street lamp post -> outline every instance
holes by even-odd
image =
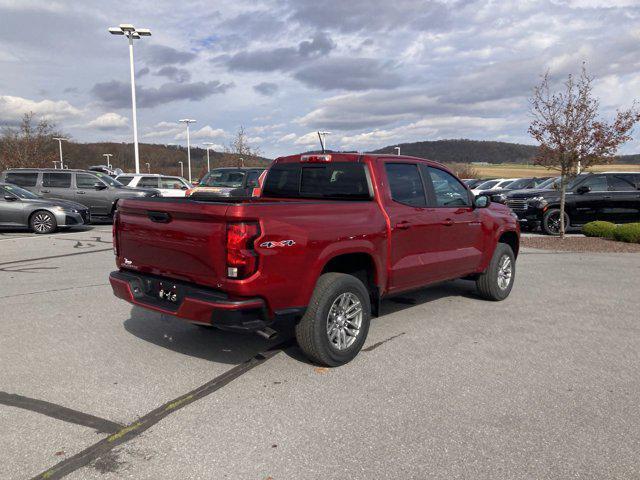
[[[396,153],[399,157],[400,155],[400,148],[401,147],[397,146],[393,148],[396,150]]]
[[[205,145],[207,154],[207,172],[211,171],[210,170],[210,150],[214,144],[215,143],[209,142],[203,142],[203,145]]]
[[[114,154],[103,154],[104,157],[106,157],[107,163],[107,167],[110,168],[111,168],[110,157],[114,156],[112,155]]]
[[[192,182],[191,167],[190,143],[190,129],[189,125],[197,121],[193,119],[181,119],[177,122],[186,124],[187,147],[188,178],[189,182]]]
[[[60,169],[64,168],[63,158],[62,147],[62,141],[66,141],[68,140],[67,138],[59,137],[53,137],[53,140],[57,140],[59,144]]]
[[[134,146],[135,168],[137,174],[139,174],[139,150],[138,143],[137,122],[136,103],[135,80],[134,67],[133,44],[133,39],[139,39],[143,36],[150,36],[152,32],[148,29],[136,29],[132,24],[121,24],[117,27],[112,27],[108,29],[111,34],[118,35],[127,35],[129,46],[130,68],[131,85],[132,107],[132,118],[134,138]]]
[[[184,174],[183,163],[182,161],[178,161],[178,162],[180,165],[181,173],[181,177],[184,178]]]

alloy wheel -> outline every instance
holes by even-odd
[[[344,350],[350,347],[356,340],[359,334],[362,325],[363,313],[362,304],[356,295],[350,292],[346,292],[338,296],[331,305],[327,318],[327,328],[326,330],[329,341],[337,350]]]

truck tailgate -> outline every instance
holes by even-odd
[[[156,200],[123,200],[118,205],[117,234],[118,263],[124,268],[140,272],[164,276],[213,287],[225,277],[225,256],[226,228],[225,217],[229,204],[225,203],[200,203],[185,199],[176,200],[160,199]]]

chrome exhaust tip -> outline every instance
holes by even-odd
[[[268,340],[274,339],[278,336],[278,332],[275,330],[269,327],[265,327],[265,328],[256,331],[257,334],[262,337]]]

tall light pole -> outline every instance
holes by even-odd
[[[178,162],[180,165],[181,173],[181,177],[185,178],[184,177],[183,161],[182,163],[182,161],[178,161]]]
[[[210,153],[209,155],[210,150],[214,144],[215,143],[209,142],[203,142],[203,144],[206,148],[207,156],[207,172],[211,171],[210,170]]]
[[[331,134],[331,132],[325,131],[317,131],[318,135],[321,145],[322,153],[325,153],[326,145],[326,136]]]
[[[62,141],[68,141],[68,139],[67,138],[59,137],[53,137],[53,140],[57,140],[59,144],[59,153],[60,161],[59,159],[60,164],[60,168],[63,169],[64,167],[63,159],[62,146]]]
[[[187,153],[188,159],[187,157],[188,167],[188,178],[189,182],[192,182],[191,167],[190,144],[190,129],[189,125],[197,121],[193,119],[181,119],[177,122],[182,123],[186,123],[187,149]]]
[[[397,146],[393,148],[396,150],[396,155],[400,156],[400,150],[401,150],[399,146]]]
[[[112,27],[108,29],[111,34],[116,35],[123,35],[127,36],[129,45],[130,69],[131,85],[132,107],[132,118],[134,138],[134,148],[135,166],[136,174],[140,174],[139,161],[139,152],[137,126],[136,100],[135,85],[134,62],[133,51],[133,39],[139,39],[143,36],[150,36],[152,32],[148,29],[137,29],[131,24],[121,24],[117,27]]]
[[[107,163],[107,167],[110,168],[111,168],[110,157],[114,156],[112,155],[114,154],[103,154],[104,157],[106,157]]]

